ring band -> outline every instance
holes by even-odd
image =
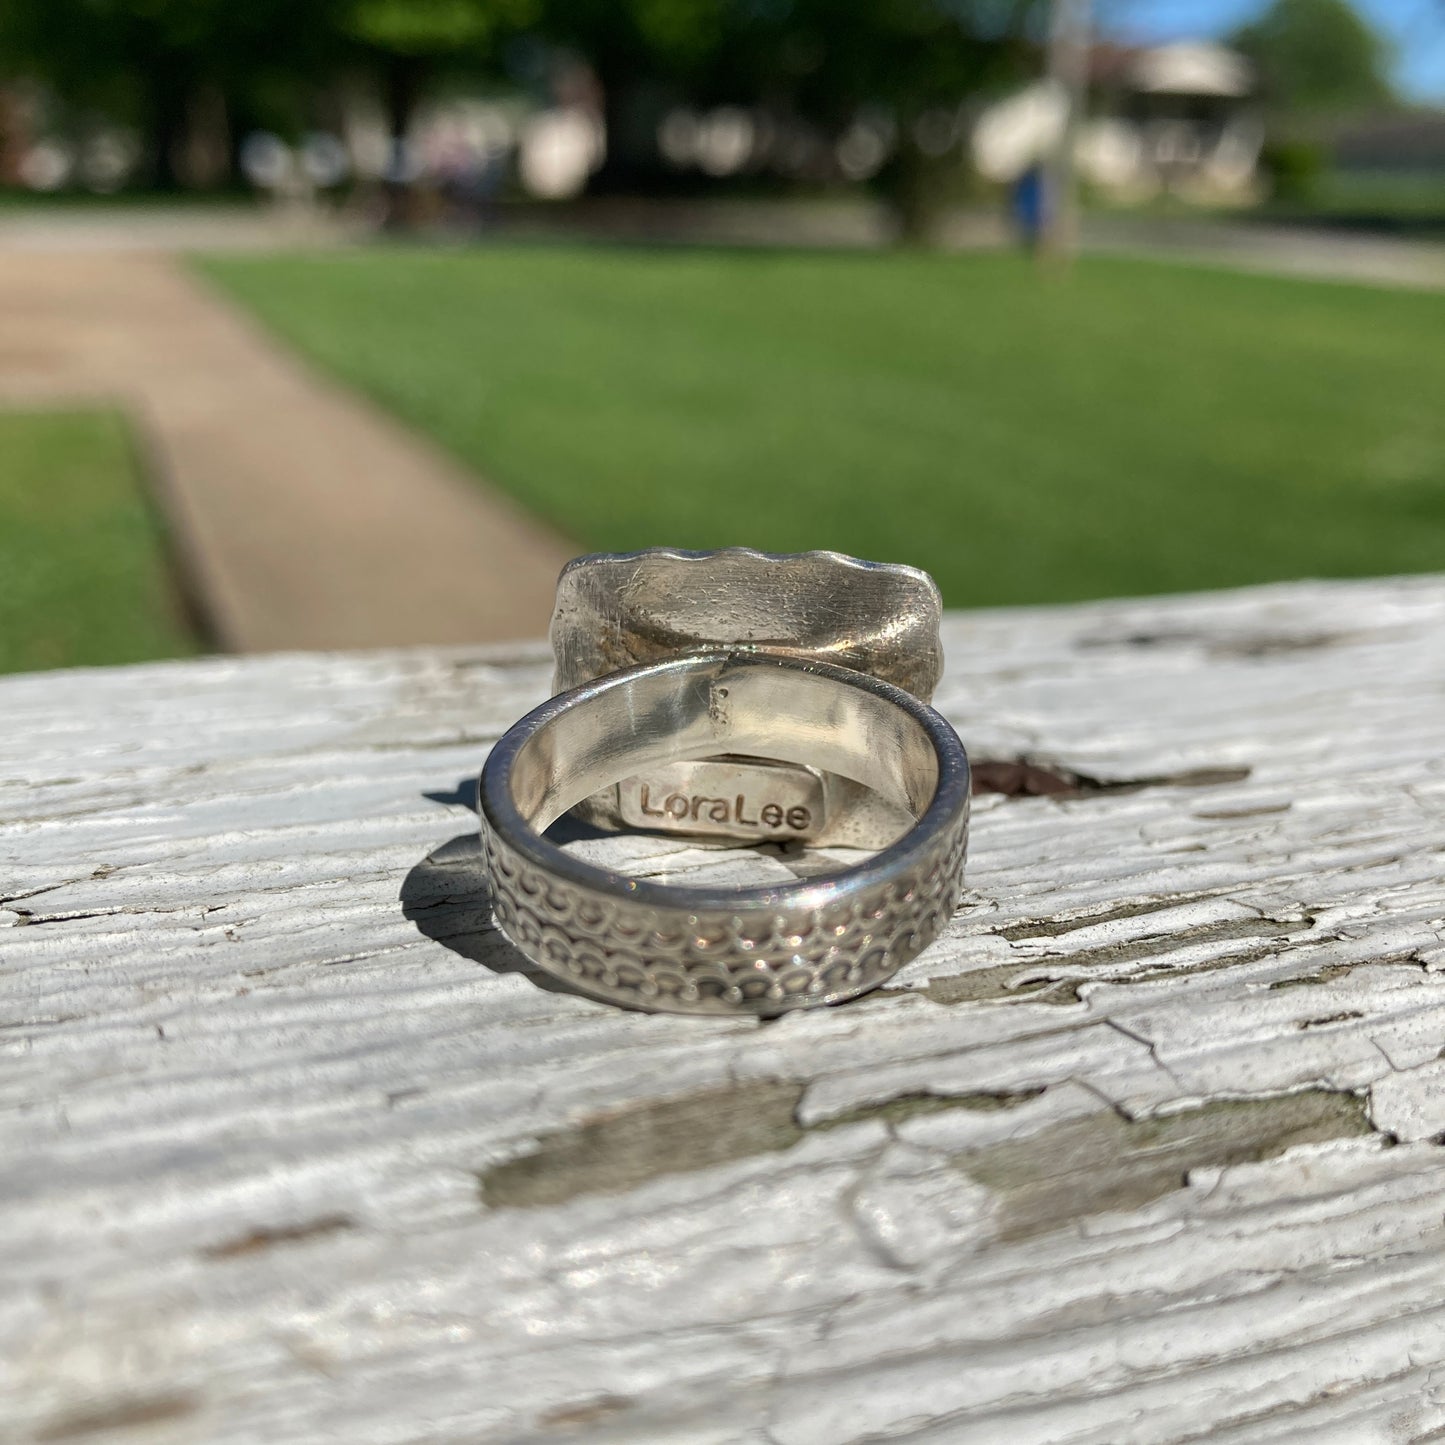
[[[939,713],[899,687],[850,669],[763,652],[691,654],[606,675],[553,697],[514,725],[491,750],[478,783],[482,846],[491,881],[495,919],[508,938],[537,965],[583,991],[632,1008],[687,1013],[768,1015],[854,997],[882,982],[934,940],[955,910],[961,895],[969,816],[969,766],[962,742]],[[861,864],[818,878],[744,887],[672,886],[585,863],[542,836],[552,821],[598,790],[667,763],[736,754],[829,770],[875,790],[916,819],[912,827]],[[708,808],[731,800],[703,798]]]

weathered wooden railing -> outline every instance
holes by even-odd
[[[557,991],[490,930],[467,804],[486,745],[549,685],[545,650],[230,659],[0,680],[0,1433],[7,1440],[757,1442],[1420,1441],[1445,1427],[1445,578],[949,616],[940,704],[983,765],[966,903],[945,938],[870,998],[770,1024],[633,1015]],[[576,846],[627,853],[649,871],[741,868],[743,859],[637,839]],[[747,867],[784,871],[798,860],[746,854]]]

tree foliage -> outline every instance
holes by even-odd
[[[1300,115],[1366,108],[1388,102],[1393,97],[1387,75],[1389,55],[1385,41],[1346,0],[1276,0],[1261,18],[1235,33],[1232,43],[1257,66],[1266,98],[1278,113]]]
[[[499,38],[534,20],[537,8],[532,0],[342,0],[336,11],[336,23],[340,33],[379,53],[439,58],[482,57]]]
[[[328,64],[334,52],[334,28],[320,9],[289,0],[105,0],[0,0],[0,58],[8,75],[27,74],[46,80],[72,107],[91,108],[138,125],[145,134],[159,184],[174,184],[174,152],[186,126],[187,111],[201,87],[208,86],[228,96],[243,95],[277,74],[309,75]]]
[[[608,109],[608,134],[622,143],[609,150],[609,165],[620,184],[636,183],[638,173],[628,165],[628,134],[652,134],[657,116],[637,118],[637,110],[666,103],[753,105],[811,127],[830,145],[864,112],[888,119],[897,145],[880,184],[897,204],[909,229],[924,221],[913,203],[936,190],[929,172],[938,168],[914,143],[915,124],[931,108],[955,110],[966,97],[1038,71],[1038,19],[1046,0],[727,0],[544,0],[543,27],[551,37],[584,55],[598,72]]]
[[[168,152],[185,121],[186,104],[201,85],[223,94],[232,112],[255,116],[248,99],[269,76],[317,91],[343,72],[369,67],[377,77],[397,135],[439,72],[501,67],[511,39],[530,36],[532,52],[570,53],[588,62],[599,80],[618,157],[627,155],[625,113],[641,95],[669,103],[756,105],[806,122],[835,138],[864,107],[888,115],[896,125],[903,168],[917,159],[910,142],[913,121],[931,106],[956,106],[962,97],[1037,62],[1029,38],[1033,15],[1046,0],[303,0],[0,0],[0,64],[42,76],[73,101],[124,112],[145,129],[166,180]]]

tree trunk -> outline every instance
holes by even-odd
[[[879,190],[892,209],[897,225],[898,240],[905,245],[928,246],[936,240],[938,225],[947,202],[947,167],[939,161],[923,154],[906,131],[900,137],[898,150],[879,176]]]
[[[165,59],[149,66],[150,100],[147,143],[151,159],[152,182],[157,190],[172,192],[182,189],[181,151],[188,131],[188,108],[192,78],[188,70]]]
[[[427,73],[427,63],[422,57],[393,55],[388,57],[384,78],[384,98],[390,141],[388,169],[383,181],[385,204],[382,225],[387,230],[408,230],[416,221],[415,193],[406,153],[406,139],[422,95]]]
[[[658,158],[654,143],[649,147],[655,121],[647,115],[641,91],[643,79],[635,63],[626,57],[594,62],[605,134],[605,153],[602,164],[590,179],[588,189],[594,193],[634,193],[658,180]]]

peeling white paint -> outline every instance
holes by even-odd
[[[1445,579],[1419,578],[950,616],[941,704],[979,757],[1027,761],[1116,787],[1065,798],[979,799],[966,908],[889,993],[772,1024],[637,1016],[546,989],[483,924],[467,790],[490,741],[547,690],[543,649],[230,659],[0,679],[0,1387],[8,1439],[109,1438],[132,1411],[141,1438],[231,1442],[739,1442],[836,1445],[886,1438],[936,1442],[1403,1441],[1445,1430],[1445,1147],[1445,876]],[[1010,1242],[1005,1200],[949,1162],[960,1151],[1009,1149],[1097,1113],[1137,1118],[1314,1088],[1364,1095],[1377,1134],[1306,1144],[1252,1164],[1202,1164],[1150,1202]],[[799,1086],[799,1143],[547,1207],[486,1209],[477,1176],[602,1113],[772,1079]],[[675,876],[743,867],[739,855],[636,839],[578,845]],[[911,1098],[954,1098],[959,1107],[870,1116],[872,1107]]]

